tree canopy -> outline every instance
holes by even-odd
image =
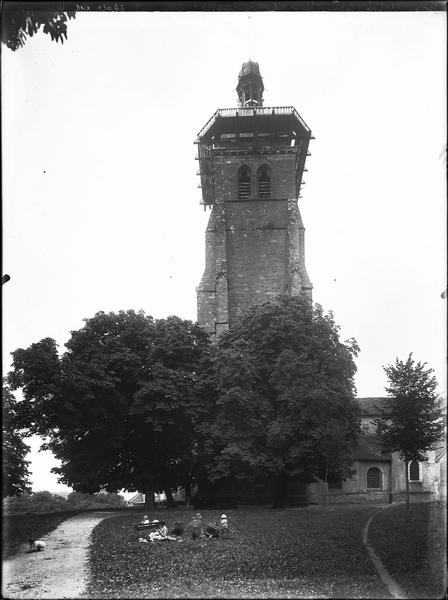
[[[388,380],[386,391],[392,398],[390,403],[383,409],[380,417],[376,420],[378,437],[384,450],[392,452],[399,452],[401,457],[405,461],[407,502],[409,504],[409,480],[408,465],[411,460],[422,461],[427,461],[426,453],[434,448],[440,441],[443,431],[441,404],[436,391],[438,385],[432,369],[426,367],[427,363],[415,362],[411,353],[405,362],[396,359],[395,364],[384,367]]]
[[[126,7],[125,3],[107,0],[98,1],[88,0],[84,2],[56,2],[50,0],[46,1],[31,2],[9,1],[2,2],[1,8],[2,12],[1,19],[1,41],[13,51],[23,47],[27,39],[35,34],[40,30],[49,35],[52,41],[63,43],[67,38],[67,21],[75,18],[77,12],[108,11],[140,10],[141,8],[131,4]]]
[[[348,475],[352,462],[351,450],[359,432],[358,406],[355,400],[354,376],[356,369],[353,358],[359,350],[355,341],[341,342],[332,314],[325,315],[318,304],[313,308],[305,299],[282,297],[275,302],[269,302],[253,307],[234,329],[221,337],[215,355],[208,358],[208,365],[203,370],[198,386],[198,394],[209,399],[209,412],[201,424],[201,451],[209,479],[218,480],[236,474],[249,479],[262,475],[277,479],[279,489],[277,503],[283,503],[285,484],[294,475],[306,483],[324,477],[329,470],[343,477]]]
[[[29,461],[25,460],[30,448],[23,441],[17,418],[17,401],[6,383],[3,381],[2,392],[3,403],[2,408],[3,438],[2,471],[2,497],[13,496],[18,496],[31,491],[29,479],[30,474],[28,469]]]
[[[56,3],[46,3],[48,6],[40,6],[36,3],[4,2],[2,8],[1,40],[7,47],[14,51],[24,46],[27,39],[37,33],[41,28],[44,33],[50,35],[51,40],[63,43],[67,36],[67,20],[75,18],[75,11],[65,11],[52,9],[51,5]]]
[[[440,402],[436,391],[438,384],[431,368],[425,368],[427,363],[415,362],[411,353],[405,362],[396,359],[395,364],[384,367],[388,380],[386,391],[393,399],[382,411],[381,417],[377,420],[378,426],[377,430],[384,448],[388,451],[398,451],[404,460],[412,460],[423,461],[427,460],[425,453],[433,448],[440,440],[443,430],[442,414]]]
[[[62,465],[53,471],[60,475],[60,481],[73,487],[75,491],[91,493],[103,490],[115,492],[121,489],[144,491],[151,498],[153,490],[164,490],[170,499],[171,490],[184,483],[190,471],[194,444],[194,425],[199,406],[193,394],[197,365],[209,345],[207,333],[194,323],[174,317],[158,320],[139,312],[131,311],[107,314],[101,311],[86,321],[84,327],[71,333],[71,338],[66,344],[67,351],[60,357],[54,340],[47,338],[24,349],[13,351],[13,369],[8,378],[13,389],[22,388],[24,398],[20,405],[21,424],[30,432],[47,438],[44,448],[51,449]]]
[[[238,325],[221,337],[217,346],[211,346],[206,332],[196,324],[173,317],[157,320],[140,312],[98,313],[79,330],[72,332],[64,354],[59,356],[55,341],[49,338],[13,352],[13,369],[7,377],[12,389],[22,389],[23,399],[18,405],[18,422],[28,433],[47,438],[43,448],[51,449],[62,465],[53,471],[60,475],[60,481],[83,493],[125,489],[142,491],[152,498],[152,491],[165,491],[169,500],[174,489],[191,481],[192,473],[216,482],[234,476],[252,481],[262,477],[277,481],[277,504],[284,503],[289,480],[294,477],[305,483],[331,475],[345,478],[350,472],[352,461],[351,452],[359,432],[358,406],[355,400],[354,376],[356,369],[353,359],[359,349],[354,339],[342,343],[332,315],[300,298],[281,297],[276,301],[252,307]]]

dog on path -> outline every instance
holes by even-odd
[[[45,550],[46,546],[45,542],[41,540],[37,540],[29,539],[29,552],[39,552]]]

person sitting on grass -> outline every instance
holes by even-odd
[[[160,521],[155,530],[149,533],[148,538],[151,542],[156,541],[164,541],[167,537],[168,533],[168,529],[164,521]]]
[[[220,518],[220,526],[221,536],[224,537],[226,533],[227,533],[229,529],[228,524],[228,520],[226,515],[224,514],[222,514]]]
[[[206,528],[205,529],[205,537],[208,538],[218,538],[220,534],[220,530],[219,525],[212,523],[208,523]]]
[[[204,533],[207,538],[215,537],[214,538],[220,537],[224,537],[228,530],[228,521],[226,515],[222,514],[219,520],[214,523],[208,523]]]
[[[159,541],[177,541],[177,537],[172,536],[168,535],[168,529],[164,521],[160,521],[160,523],[156,530],[149,534],[148,538],[150,542]]]
[[[41,540],[37,540],[29,539],[29,552],[37,552],[45,550],[46,546],[45,542]]]
[[[151,523],[148,515],[144,515],[143,519],[137,524],[134,525],[134,528],[139,529],[145,529],[149,527],[150,527]]]
[[[190,523],[187,525],[186,530],[191,530],[191,536],[193,540],[195,540],[204,535],[203,528],[202,517],[200,513],[197,513]]]

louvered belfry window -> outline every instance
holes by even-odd
[[[412,481],[419,481],[420,479],[420,469],[418,461],[414,460],[410,462],[409,469],[409,480]]]
[[[271,195],[270,184],[270,171],[268,165],[262,165],[258,170],[257,176],[258,188],[258,197],[261,199],[269,199]]]
[[[380,469],[376,467],[370,467],[367,472],[367,488],[377,489],[381,489],[382,485],[381,484],[382,475]]]
[[[250,198],[251,194],[251,186],[250,169],[245,165],[239,168],[238,175],[238,200],[246,200]]]

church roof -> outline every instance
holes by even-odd
[[[353,454],[354,460],[363,461],[391,461],[391,453],[382,453],[377,436],[375,435],[364,434],[359,437]],[[361,417],[367,417],[374,418],[380,416],[382,409],[386,408],[389,404],[391,399],[390,397],[363,397],[357,399],[361,412]]]
[[[353,453],[354,460],[363,461],[391,461],[391,454],[386,452],[382,453],[377,437],[374,435],[363,435],[358,438],[358,441]]]
[[[356,399],[357,400],[361,410],[361,416],[366,417],[375,417],[379,416],[382,410],[388,406],[392,398],[388,397],[361,397]]]

